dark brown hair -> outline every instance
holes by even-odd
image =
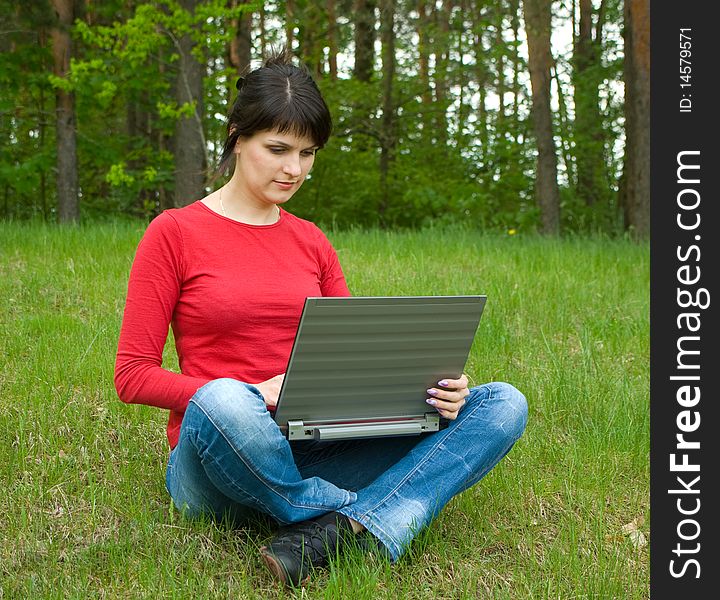
[[[315,82],[306,67],[293,64],[293,55],[283,47],[266,58],[260,67],[251,71],[237,82],[238,94],[227,121],[227,135],[218,169],[219,173],[224,173],[234,167],[233,152],[238,139],[253,136],[256,132],[276,130],[280,133],[291,133],[303,137],[309,137],[320,149],[328,142],[332,127],[332,119],[328,108]]]

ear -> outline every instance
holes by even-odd
[[[244,141],[242,137],[238,137],[236,141],[235,145],[233,149],[233,153],[239,155]]]
[[[235,145],[233,149],[233,153],[238,154],[239,152],[239,145],[241,141],[242,137],[237,137]],[[232,137],[236,132],[237,129],[235,125],[230,125],[228,132],[228,137]]]

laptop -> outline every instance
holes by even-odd
[[[325,441],[411,435],[440,430],[440,415],[426,403],[428,387],[436,387],[442,378],[459,379],[466,363],[486,300],[484,295],[467,296],[333,297],[310,297],[306,299],[273,418],[288,439]]]

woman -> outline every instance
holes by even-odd
[[[226,515],[242,519],[264,512],[285,526],[260,553],[273,574],[289,586],[307,581],[312,567],[326,565],[328,557],[353,540],[382,551],[393,561],[405,551],[417,531],[430,522],[454,495],[476,483],[507,453],[525,428],[527,408],[524,396],[509,384],[493,383],[468,389],[467,377],[444,380],[428,391],[428,401],[450,423],[444,430],[423,436],[340,442],[287,441],[271,418],[306,296],[347,296],[349,292],[335,250],[317,227],[286,212],[282,207],[302,184],[331,132],[330,112],[308,72],[293,65],[287,52],[280,52],[238,82],[239,93],[230,116],[221,168],[234,167],[231,179],[217,191],[184,208],[165,211],[151,223],[139,245],[130,275],[115,371],[115,386],[122,401],[153,405],[170,411],[167,433],[171,450],[165,483],[175,504],[189,515]],[[173,329],[181,374],[163,370],[161,360],[169,324]]]

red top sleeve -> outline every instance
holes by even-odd
[[[184,375],[162,368],[162,355],[174,309],[178,299],[182,280],[183,262],[183,241],[177,224],[167,213],[163,213],[151,222],[138,247],[129,278],[128,289],[116,360],[114,381],[117,392],[121,400],[128,403],[139,403],[182,412],[197,389],[211,380]]]

